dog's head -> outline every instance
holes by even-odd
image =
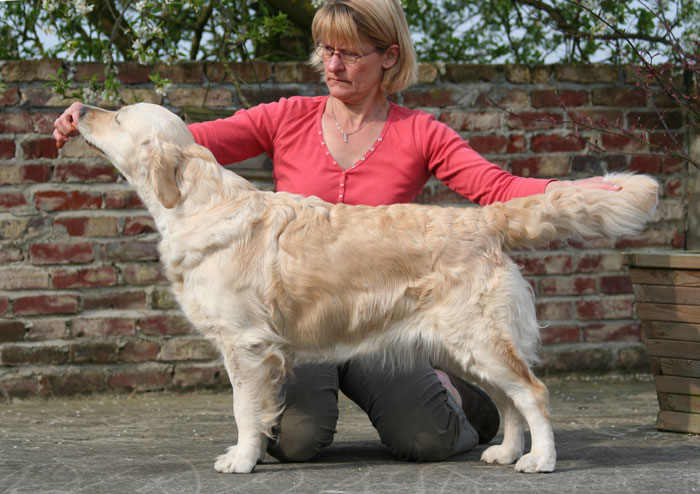
[[[177,115],[158,105],[142,103],[124,107],[117,111],[111,111],[89,106],[83,107],[76,127],[88,144],[106,157],[133,186],[149,183],[160,202],[167,208],[175,207],[179,198],[179,194],[175,181],[175,168],[182,155],[177,151],[194,143],[194,139],[186,125]]]

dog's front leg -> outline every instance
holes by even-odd
[[[238,432],[238,443],[230,447],[225,454],[219,456],[215,464],[215,470],[224,473],[251,473],[257,464],[262,461],[266,453],[268,438],[279,413],[277,401],[279,385],[283,376],[283,364],[276,357],[262,356],[259,351],[243,348],[224,351],[224,361],[233,389],[233,410]]]

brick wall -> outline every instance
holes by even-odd
[[[214,348],[193,331],[177,309],[157,261],[157,236],[152,220],[126,182],[103,160],[98,158],[77,138],[58,151],[51,137],[53,121],[70,102],[55,95],[44,85],[60,66],[78,80],[103,72],[100,64],[42,61],[0,62],[2,78],[7,89],[0,98],[0,397],[107,391],[121,392],[227,386],[227,379]],[[635,142],[599,135],[604,152],[592,152],[561,125],[560,99],[575,110],[627,122],[655,118],[644,95],[635,90],[630,69],[611,66],[551,66],[532,68],[519,66],[421,65],[420,83],[395,97],[403,106],[424,108],[464,135],[475,149],[518,175],[575,178],[621,169],[655,174],[662,184],[662,197],[656,220],[644,234],[615,241],[597,241],[590,245],[556,244],[545,250],[513,253],[537,294],[539,318],[547,325],[543,330],[543,371],[645,369],[646,363],[630,282],[620,257],[629,248],[683,248],[686,234],[685,166],[678,161],[631,154],[642,150]],[[119,66],[123,102],[148,101],[164,105],[194,120],[240,108],[239,96],[218,64],[185,63],[172,67]],[[302,63],[259,64],[234,67],[244,81],[261,80],[260,84],[242,85],[242,94],[253,104],[286,96],[324,94],[318,76]],[[259,186],[271,189],[269,162],[257,158],[234,168]],[[417,200],[430,204],[463,204],[467,202],[433,180]],[[156,70],[174,82],[165,95],[157,93],[147,75]],[[551,125],[520,118],[494,107],[489,99],[528,117],[551,119]]]

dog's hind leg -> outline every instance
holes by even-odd
[[[285,358],[283,353],[274,344],[258,341],[222,348],[226,368],[233,387],[233,408],[238,434],[238,442],[217,459],[214,469],[223,473],[250,473],[266,454],[267,443],[280,412],[279,391],[284,375]]]
[[[511,399],[499,388],[486,383],[480,382],[480,384],[492,399],[499,411],[503,425],[503,440],[501,444],[492,446],[485,450],[481,456],[481,460],[487,463],[495,463],[504,465],[515,463],[518,459],[522,457],[524,449],[524,435],[525,431],[523,418]]]
[[[504,437],[502,445],[491,447],[484,452],[482,458],[486,462],[512,463],[523,449],[523,425],[519,412],[525,419],[530,429],[532,442],[530,452],[519,459],[515,467],[516,471],[529,473],[536,472],[553,472],[556,464],[556,453],[552,428],[549,416],[549,397],[547,388],[533,375],[522,360],[518,358],[516,362],[511,361],[514,367],[497,369],[496,374],[487,373],[495,379],[489,379],[491,386],[498,386],[507,397],[496,402],[503,407]],[[494,393],[498,401],[500,393]]]
[[[478,376],[480,383],[491,396],[501,413],[504,425],[504,436],[502,444],[491,447],[484,451],[482,458],[485,462],[507,464],[517,461],[515,469],[521,472],[553,472],[556,465],[556,454],[552,429],[549,417],[549,402],[547,389],[531,372],[526,364],[515,352],[509,344],[501,342],[489,347],[493,354],[482,354],[479,359],[466,366],[466,375]],[[532,441],[531,452],[521,457],[524,447],[524,432],[522,416],[526,420],[531,432]]]

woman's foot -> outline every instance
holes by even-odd
[[[480,444],[488,443],[497,434],[500,423],[500,418],[497,408],[487,394],[479,388],[470,384],[459,378],[440,369],[435,369],[435,373],[443,386],[454,399],[457,404],[462,408],[465,413],[467,419],[478,434]]]

